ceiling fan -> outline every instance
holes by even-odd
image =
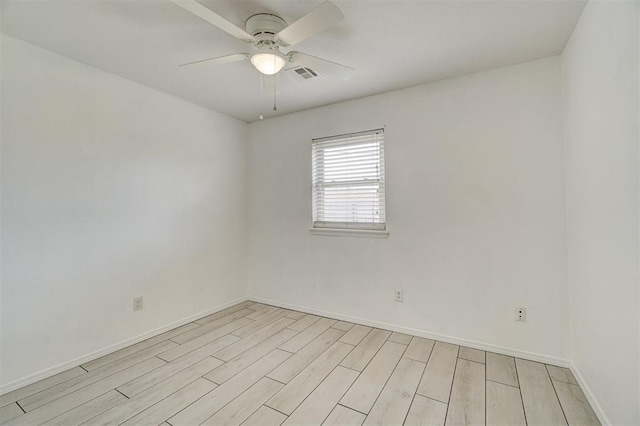
[[[279,49],[292,46],[334,25],[345,17],[342,13],[332,2],[327,1],[289,26],[285,20],[276,15],[265,13],[257,14],[248,18],[245,24],[245,31],[195,0],[171,0],[172,2],[240,40],[252,44],[253,48],[251,53],[237,53],[188,63],[181,66],[205,63],[212,64],[225,64],[249,59],[257,70],[266,75],[275,75],[288,65],[305,67],[317,72],[344,77],[354,70],[353,68],[296,51],[291,51],[284,53]]]

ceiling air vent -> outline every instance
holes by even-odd
[[[316,72],[309,68],[303,67],[299,67],[294,69],[291,71],[300,78],[306,80],[318,77],[318,75]]]

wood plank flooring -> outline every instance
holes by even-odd
[[[0,396],[0,425],[141,425],[310,425],[598,425],[599,421],[571,372],[567,369],[451,344],[251,302],[244,302],[51,377]]]

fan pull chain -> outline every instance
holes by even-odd
[[[276,96],[276,92],[277,78],[275,74],[274,77],[274,99],[273,110],[274,112],[277,111]]]
[[[277,111],[276,99],[277,83],[277,75],[278,75],[277,73],[273,75],[274,79],[274,99],[273,110],[274,112]],[[274,55],[274,70],[275,68],[275,64],[276,58]]]

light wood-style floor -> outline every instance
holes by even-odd
[[[167,424],[174,425],[371,425],[466,425],[583,425],[600,424],[570,370],[506,356],[251,302],[240,304],[4,395],[0,396],[0,422],[9,425],[114,425]]]

